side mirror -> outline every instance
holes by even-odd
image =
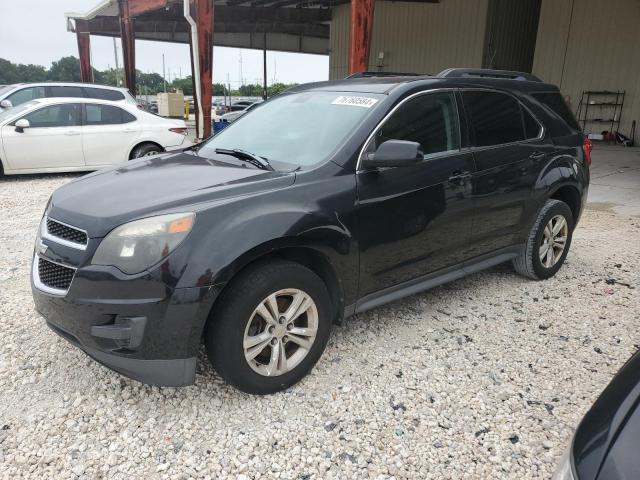
[[[8,108],[12,108],[13,106],[11,101],[7,99],[3,99],[5,100],[0,101],[0,107],[7,109]]]
[[[370,169],[390,167],[399,167],[411,165],[423,160],[424,156],[419,143],[401,140],[388,140],[381,144],[378,148],[375,153],[371,153],[363,160],[362,165],[365,169]]]
[[[25,128],[29,128],[30,126],[30,122],[26,119],[22,118],[15,122],[15,130],[20,133],[23,133]]]

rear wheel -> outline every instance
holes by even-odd
[[[156,155],[163,152],[163,149],[159,145],[151,143],[144,143],[135,147],[131,154],[130,159],[134,159],[147,156],[151,156]]]
[[[226,288],[211,318],[205,334],[205,344],[208,356],[217,372],[229,383],[243,391],[255,394],[269,394],[288,388],[305,376],[321,356],[328,340],[332,321],[330,297],[322,280],[309,269],[297,263],[286,261],[272,261],[251,266]]]
[[[550,199],[544,205],[540,211],[527,239],[527,243],[520,254],[513,262],[514,267],[518,273],[533,279],[546,279],[552,277],[561,267],[564,262],[570,247],[574,225],[573,215],[568,205],[560,200]]]

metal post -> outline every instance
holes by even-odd
[[[135,98],[136,93],[135,51],[135,36],[132,16],[130,15],[129,4],[129,0],[119,0],[120,14],[120,26],[123,56],[125,85]]]
[[[87,21],[78,19],[75,23],[76,32],[79,56],[81,81],[87,83],[92,81],[91,51],[90,46],[90,35]]]
[[[374,14],[375,0],[351,0],[350,48],[349,55],[349,74],[367,71],[368,65]]]
[[[116,42],[116,38],[114,36],[113,41],[114,52],[115,62],[115,76],[116,86],[120,86],[119,79],[119,66],[117,50]]]
[[[267,100],[267,92],[268,94],[267,87],[267,35],[264,31],[263,42],[263,100]]]

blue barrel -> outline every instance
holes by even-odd
[[[212,122],[213,126],[213,132],[214,136],[216,134],[220,131],[225,128],[229,125],[229,122],[225,121],[214,121]]]

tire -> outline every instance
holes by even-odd
[[[572,211],[567,204],[559,200],[549,199],[543,206],[527,238],[526,244],[518,257],[513,262],[515,270],[522,275],[532,279],[539,280],[547,279],[555,275],[564,262],[570,248],[574,226]],[[552,225],[557,228],[561,227],[559,233],[554,237],[553,258],[549,249],[544,247],[548,244],[548,234],[544,231],[553,219]],[[564,248],[560,251],[561,240],[564,236]],[[562,220],[564,220],[566,227],[562,226]]]
[[[130,160],[135,159],[146,156],[155,155],[163,152],[163,149],[159,145],[151,143],[143,143],[143,144],[136,146],[131,153]]]
[[[310,371],[322,354],[329,338],[332,321],[331,301],[325,284],[315,273],[300,264],[282,260],[256,263],[247,268],[225,288],[210,317],[205,333],[205,345],[208,357],[214,368],[226,382],[247,393],[264,395],[281,391],[298,382]],[[304,299],[305,294],[311,301],[300,304],[300,309],[308,308],[294,318],[292,324],[287,320],[281,321],[287,313],[287,308],[296,300]],[[267,321],[275,306],[267,300],[275,294],[280,318]],[[283,351],[287,358],[285,363],[277,354]],[[316,331],[314,339],[309,341],[315,327]]]

